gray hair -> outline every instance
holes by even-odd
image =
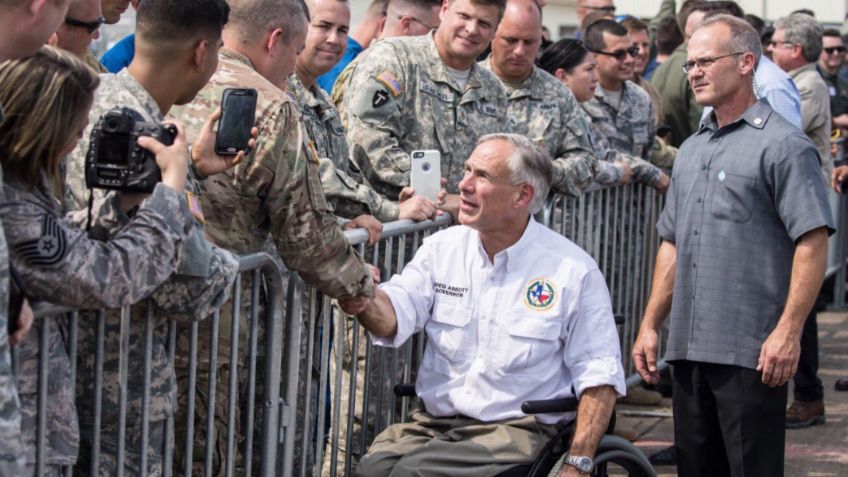
[[[498,140],[504,141],[513,146],[513,153],[507,158],[507,164],[510,171],[510,181],[513,185],[528,184],[534,189],[534,196],[530,204],[530,213],[535,214],[542,210],[548,195],[552,180],[552,160],[547,151],[523,135],[508,133],[495,133],[482,136],[477,142],[478,146],[489,141]]]
[[[804,58],[809,62],[816,62],[821,54],[823,47],[822,37],[823,35],[823,27],[812,17],[806,14],[800,13],[795,13],[777,20],[774,24],[775,30],[782,29],[784,32],[784,40],[801,46]]]
[[[305,33],[307,24],[309,20],[309,12],[304,0],[226,0],[230,7],[229,25],[237,30],[240,41],[252,45],[259,41],[269,30],[276,28],[283,28],[283,39],[287,44],[297,35]]]
[[[729,27],[730,33],[726,39],[725,45],[728,53],[735,52],[751,52],[754,56],[756,69],[762,56],[762,44],[759,36],[756,30],[745,20],[728,14],[718,14],[705,19],[696,29],[696,31],[715,24],[721,24]]]

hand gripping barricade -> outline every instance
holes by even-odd
[[[240,257],[240,275],[233,286],[230,302],[206,319],[191,324],[188,336],[178,336],[176,322],[166,321],[163,326],[168,360],[173,367],[177,339],[188,340],[189,386],[178,391],[188,393],[186,416],[194,416],[194,375],[208,366],[210,376],[206,399],[206,446],[199,450],[202,473],[191,467],[194,437],[192,421],[188,420],[186,441],[174,442],[174,416],[165,421],[162,475],[351,476],[357,460],[380,431],[393,423],[407,421],[411,397],[393,393],[396,384],[413,382],[425,345],[420,335],[396,350],[372,346],[357,321],[342,316],[329,299],[304,284],[297,275],[283,271],[273,256],[263,253]],[[650,289],[654,258],[660,240],[654,229],[664,200],[651,189],[637,184],[614,188],[593,189],[579,197],[553,196],[537,220],[575,242],[595,258],[609,285],[614,313],[627,318],[619,330],[628,385],[639,381],[629,356]],[[149,475],[146,449],[149,439],[151,356],[157,316],[151,304],[144,319],[143,362],[129,362],[130,334],[129,306],[121,310],[116,454],[120,465],[115,475]],[[403,269],[425,237],[452,223],[447,214],[431,222],[403,221],[385,224],[381,242],[366,247],[367,235],[363,230],[347,231],[347,237],[370,262],[380,267],[384,279]],[[105,309],[97,314],[93,394],[76,398],[89,401],[94,409],[87,468],[65,466],[64,475],[97,475],[104,423],[102,419]],[[51,334],[49,326],[40,326],[34,460],[36,475],[41,475],[49,462],[48,383],[52,370],[47,355]],[[835,276],[834,304],[844,306],[846,249],[846,232],[841,226],[848,217],[844,198],[834,196],[833,207],[840,226],[831,243],[828,276]],[[78,312],[49,306],[36,308],[37,320],[51,320],[70,315],[68,331],[63,337],[70,364],[70,382],[76,384]],[[227,445],[218,462],[214,457],[215,386],[227,387]],[[231,364],[241,355],[245,364],[221,380],[215,379],[219,329],[228,332]],[[140,424],[139,449],[131,449],[125,434],[129,424]],[[212,327],[210,343],[199,342],[197,329],[202,326]],[[173,458],[178,447],[187,454],[186,465],[176,468]],[[233,318],[227,331],[220,315],[231,306]],[[128,415],[130,401],[140,400],[140,416]],[[141,382],[139,396],[134,396],[132,381]],[[235,425],[237,408],[243,417],[241,426]],[[250,293],[242,293],[242,283],[250,283]],[[208,365],[198,359],[208,354]],[[133,452],[140,462],[131,462]]]

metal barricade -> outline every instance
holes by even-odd
[[[167,367],[172,373],[179,358],[187,361],[185,383],[180,385],[179,421],[170,413],[163,424],[162,475],[348,476],[377,434],[391,424],[408,420],[410,397],[394,395],[395,384],[413,382],[424,348],[423,332],[398,349],[373,346],[358,321],[345,317],[329,299],[305,284],[295,273],[284,273],[275,258],[263,253],[240,257],[240,274],[232,289],[232,300],[203,321],[190,323],[169,321],[160,326],[152,303],[121,308],[115,333],[110,333],[112,311],[81,312],[53,307],[36,310],[41,324],[68,315],[67,333],[63,335],[70,384],[86,379],[94,381],[91,395],[77,395],[78,404],[88,401],[93,417],[86,423],[87,465],[65,468],[65,475],[97,475],[104,448],[104,427],[116,429],[114,459],[126,463],[132,475],[147,475],[151,430],[151,383],[157,379],[152,367],[157,341],[166,343]],[[579,197],[552,196],[536,219],[576,243],[594,257],[608,282],[614,312],[627,318],[620,332],[623,362],[629,385],[639,381],[629,356],[650,291],[654,261],[660,240],[655,229],[665,198],[647,186],[636,184],[623,187],[592,189]],[[401,271],[427,236],[451,224],[449,215],[426,222],[401,221],[385,224],[380,242],[368,246],[365,230],[346,231],[347,238],[369,262],[379,267],[384,280]],[[51,365],[47,351],[52,338],[50,326],[42,326],[33,340],[39,345],[36,414],[34,449],[37,476],[47,465]],[[835,277],[835,305],[844,305],[847,232],[840,227],[832,243],[828,274]],[[80,376],[78,341],[81,319],[95,337],[93,376]],[[105,380],[104,358],[117,341],[119,350],[117,370],[108,370],[117,383]],[[117,413],[104,413],[104,392],[117,386]],[[838,224],[848,221],[848,209],[842,196],[834,204]],[[129,444],[128,428],[140,427],[138,442]],[[144,305],[142,326],[132,317]],[[130,362],[130,356],[141,348],[141,362]],[[117,466],[116,475],[125,475],[124,466]],[[135,400],[141,402],[136,416]]]
[[[194,463],[195,385],[198,369],[209,374],[205,420],[206,428],[202,475],[250,475],[254,469],[263,477],[277,474],[282,411],[290,412],[286,403],[293,402],[294,393],[281,394],[283,358],[287,364],[298,361],[296,338],[300,333],[299,309],[284,314],[285,277],[274,259],[264,252],[240,257],[239,275],[234,283],[230,301],[203,321],[179,324],[156,315],[152,301],[119,309],[118,335],[106,332],[112,310],[88,312],[50,306],[36,308],[38,333],[28,338],[37,342],[38,380],[36,403],[30,403],[22,396],[22,405],[35,407],[36,427],[23,430],[34,434],[36,476],[43,474],[51,456],[46,454],[50,428],[48,406],[53,389],[48,388],[55,361],[49,359],[52,325],[70,316],[67,327],[58,328],[64,339],[57,356],[68,365],[70,383],[78,384],[80,378],[93,381],[93,394],[76,396],[77,405],[89,405],[93,412],[92,421],[83,423],[89,430],[82,437],[89,451],[79,457],[89,465],[64,466],[64,475],[102,475],[104,470],[99,468],[107,451],[116,463],[115,475],[148,475],[151,426],[163,426],[160,475],[189,474]],[[173,442],[177,422],[171,412],[163,422],[151,423],[151,382],[164,380],[173,383],[174,362],[179,357],[188,361],[188,387],[179,391],[187,395],[185,442]],[[238,371],[230,372],[226,388],[226,450],[213,467],[216,398],[223,392],[216,378],[220,316],[231,309],[229,363],[237,363],[240,355],[246,355],[244,386],[240,386]],[[76,365],[81,356],[77,340],[81,324],[92,327],[95,338],[93,376],[81,376]],[[116,423],[104,419],[105,387],[117,385],[117,402]],[[165,343],[168,376],[154,376],[153,361],[156,341]],[[104,348],[117,344],[118,369],[104,370]],[[141,350],[133,334],[132,309],[143,306],[143,324],[134,331],[141,331]],[[141,427],[136,449],[128,444],[127,430],[129,425]],[[182,448],[185,467],[177,469],[173,460],[175,448]],[[251,283],[249,304],[242,303],[242,281]],[[178,356],[178,338],[189,341],[187,356]],[[210,342],[198,342],[198,329],[209,328]],[[241,411],[247,418],[239,430],[235,425],[234,416]],[[129,413],[130,401],[140,400],[140,414]],[[261,413],[261,428],[257,429],[254,420],[257,402]],[[116,448],[103,448],[105,436],[116,440]],[[208,367],[204,370],[197,357],[208,353]],[[178,336],[177,330],[182,324],[188,328],[188,336]],[[118,430],[114,435],[104,436],[104,425]],[[249,326],[246,339],[240,339],[239,327]],[[258,437],[259,456],[254,456],[254,433]],[[130,355],[143,355],[142,362],[130,362]],[[169,399],[176,399],[176,387],[170,390]],[[257,398],[258,382],[262,383],[262,396]],[[261,346],[257,340],[261,333],[265,339]],[[262,366],[261,376],[257,376],[257,366]],[[93,319],[95,323],[83,323],[83,319]],[[17,366],[24,364],[16,357]],[[73,433],[76,429],[61,429]],[[236,471],[237,462],[243,467]]]

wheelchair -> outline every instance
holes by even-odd
[[[623,438],[613,435],[615,424],[615,412],[613,412],[606,433],[602,436],[595,453],[593,470],[590,475],[594,477],[622,476],[639,477],[657,477],[656,472],[645,454],[635,445]],[[544,477],[557,475],[553,471],[562,468],[564,458],[569,448],[576,423],[575,419],[567,424],[562,425],[560,430],[540,451],[532,464],[520,465],[498,475],[497,477]],[[557,399],[528,401],[522,403],[521,409],[526,415],[543,414],[559,414],[577,411],[579,401],[575,398],[561,398]],[[394,386],[394,394],[400,397],[417,397],[414,384],[402,383]],[[616,325],[622,325],[625,321],[623,316],[615,315]]]
[[[640,449],[630,442],[613,434],[615,422],[615,414],[613,413],[605,435],[601,438],[593,460],[595,464],[591,476],[596,477],[619,476],[642,477],[656,477],[656,472],[646,456]],[[576,423],[576,419],[561,427],[557,433],[540,451],[532,464],[520,465],[498,475],[497,477],[548,477],[553,469],[558,469],[563,465],[562,461],[569,447]],[[561,398],[547,400],[527,401],[522,403],[521,410],[527,415],[553,413],[557,414],[576,411],[579,401],[575,398]],[[394,393],[399,397],[416,397],[414,383],[395,384]]]

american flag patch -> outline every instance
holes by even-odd
[[[385,85],[391,92],[395,97],[399,96],[403,91],[403,87],[399,80],[392,74],[388,71],[384,71],[375,78]]]
[[[189,209],[191,213],[200,223],[205,224],[205,218],[203,213],[201,204],[197,196],[190,192],[186,192],[186,198]]]

